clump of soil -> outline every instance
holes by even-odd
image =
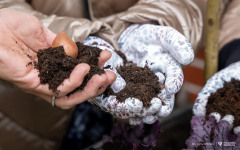
[[[123,66],[116,68],[118,73],[123,77],[126,83],[126,87],[118,93],[114,94],[112,90],[109,88],[104,92],[105,96],[112,95],[116,95],[116,97],[119,102],[123,102],[129,97],[137,98],[143,102],[143,106],[148,107],[150,106],[150,100],[155,97],[157,97],[163,87],[163,85],[158,82],[158,79],[156,75],[146,66],[144,68],[140,67],[133,63],[128,63]]]
[[[223,117],[226,115],[233,115],[235,119],[234,122],[234,127],[239,126],[240,124],[240,101],[239,103],[240,95],[240,81],[236,80],[237,79],[233,79],[229,82],[225,82],[223,88],[218,89],[215,93],[213,93],[209,96],[208,101],[206,108],[206,116],[213,112],[218,112]]]
[[[90,79],[94,74],[100,74],[104,73],[104,70],[98,67],[98,58],[100,55],[101,49],[94,47],[84,45],[77,41],[78,55],[76,59],[66,55],[62,46],[53,48],[54,47],[50,47],[39,51],[37,55],[38,59],[38,63],[35,63],[36,68],[39,70],[39,75],[41,84],[48,84],[50,89],[57,93],[57,87],[65,80],[63,79],[69,78],[70,75],[75,66],[80,63],[85,63],[89,64],[91,68],[89,72],[85,77],[82,85],[75,89],[75,90],[68,94],[69,95],[79,90],[82,90]],[[142,101],[145,107],[150,107],[150,100],[155,97],[157,97],[163,87],[163,85],[158,82],[158,78],[147,66],[147,65],[143,68],[139,67],[135,64],[131,62],[127,62],[124,54],[118,51],[116,51],[124,60],[124,65],[117,68],[118,73],[124,78],[126,82],[126,86],[123,90],[116,94],[108,87],[104,94],[106,97],[110,95],[116,95],[118,101],[123,102],[126,98],[131,97],[137,98]]]
[[[86,63],[90,65],[90,71],[85,77],[82,84],[76,89],[70,93],[68,94],[70,94],[78,90],[82,90],[87,83],[93,75],[97,74],[101,74],[104,73],[104,70],[99,68],[98,65],[98,58],[100,55],[101,50],[98,48],[84,45],[80,42],[76,42],[76,44],[78,48],[78,55],[76,59],[65,54],[63,46],[55,47],[50,47],[46,49],[40,50],[37,54],[38,59],[38,63],[35,63],[36,68],[39,70],[39,75],[41,84],[47,84],[49,85],[49,89],[54,90],[52,91],[57,92],[57,88],[64,80],[65,79],[69,78],[70,75],[72,71],[76,65],[82,63]]]
[[[106,88],[108,89],[104,92],[104,96],[115,95],[116,95],[116,99],[120,102],[124,102],[127,98],[131,97],[136,98],[142,101],[144,107],[148,107],[150,106],[150,102],[152,98],[157,97],[160,92],[164,87],[164,85],[158,82],[158,77],[150,69],[146,64],[144,68],[140,67],[139,67],[135,64],[131,62],[128,62],[125,55],[121,52],[116,50],[115,52],[121,57],[122,57],[124,62],[122,66],[116,68],[117,71],[125,81],[127,83],[126,84],[125,88],[116,94],[113,92],[111,88]]]

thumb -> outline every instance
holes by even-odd
[[[48,28],[44,27],[43,28],[44,35],[46,40],[50,47],[50,45],[52,45],[54,38],[55,40],[56,34],[49,30]]]
[[[159,38],[164,49],[165,50],[169,52],[180,64],[186,65],[192,62],[194,58],[194,53],[190,43],[189,42],[186,38],[186,37],[173,28],[172,27],[160,26],[155,26],[155,31],[157,31],[157,35]]]

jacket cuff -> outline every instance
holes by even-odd
[[[237,40],[234,40],[230,42],[224,46],[223,47],[220,51],[219,54],[218,66],[218,70],[220,70],[230,65],[231,64],[240,60],[240,39],[235,39]]]

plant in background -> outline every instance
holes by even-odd
[[[97,150],[105,150],[112,149],[116,150],[123,149],[127,150],[131,149],[136,150],[148,150],[156,146],[157,139],[161,132],[160,127],[160,123],[161,122],[157,121],[153,124],[148,124],[140,123],[142,124],[136,126],[132,126],[128,124],[120,124],[115,126],[111,132],[110,135],[105,135],[103,138],[103,143],[102,147]]]
[[[191,131],[191,135],[186,141],[187,149],[204,149],[209,150],[207,149],[216,150],[225,150],[232,149],[230,150],[240,149],[240,132],[236,134],[234,134],[231,130],[231,125],[228,121],[222,120],[221,119],[218,123],[213,116],[207,117],[197,116],[193,116],[191,122],[191,126],[192,130]]]

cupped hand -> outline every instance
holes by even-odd
[[[84,77],[88,72],[90,68],[88,64],[80,64],[75,67],[69,78],[64,80],[63,84],[60,85],[57,90],[60,91],[58,95],[50,90],[49,91],[48,85],[44,85],[40,84],[40,80],[38,76],[38,71],[34,67],[34,62],[37,62],[37,54],[38,50],[50,47],[56,35],[42,25],[40,21],[35,17],[27,13],[21,12],[6,8],[0,10],[0,53],[1,51],[0,60],[0,79],[2,79],[10,82],[24,91],[33,94],[42,98],[51,103],[52,96],[56,96],[55,105],[64,109],[70,108],[88,99],[101,94],[108,85],[115,80],[115,74],[111,72],[106,72],[105,74],[93,76],[84,89],[69,96],[66,96],[67,94],[76,88],[81,85]],[[99,58],[99,64],[102,65],[111,57],[111,53],[108,51],[103,51]]]
[[[160,91],[158,96],[150,100],[151,105],[149,108],[145,108],[140,100],[132,97],[127,98],[125,102],[119,103],[114,95],[112,95],[106,98],[103,96],[99,96],[90,101],[102,109],[112,114],[118,118],[125,119],[129,119],[130,123],[134,125],[143,122],[150,124],[155,122],[160,117],[165,117],[169,115],[173,109],[175,99],[175,95],[181,87],[183,82],[183,73],[180,65],[188,65],[194,58],[194,53],[188,40],[181,34],[174,29],[169,27],[147,24],[142,25],[138,24],[134,24],[127,28],[121,35],[118,41],[120,47],[120,51],[124,53],[128,61],[132,61],[142,68],[146,65],[153,71],[158,78],[160,83],[164,84],[164,89]],[[116,73],[117,77],[116,81],[111,86],[114,92],[116,93],[122,90],[126,84],[122,77]],[[117,66],[122,65],[122,59],[116,54],[112,53],[112,57],[106,64],[110,65],[114,68]]]
[[[194,115],[199,116],[206,116],[206,109],[208,101],[209,96],[213,93],[214,93],[219,89],[223,87],[225,82],[229,82],[233,79],[240,80],[240,75],[239,77],[240,71],[240,61],[235,63],[234,63],[227,67],[216,73],[209,79],[208,80],[201,91],[199,92],[195,102],[193,106],[193,111]],[[221,116],[219,112],[213,112],[209,115],[216,117],[215,118],[218,123],[221,120],[225,120],[229,122],[231,124],[233,124],[234,120],[234,118],[232,114],[229,114],[225,116]],[[240,132],[240,126],[236,127],[234,129],[235,134]]]
[[[148,108],[144,108],[136,115],[139,117],[130,118],[130,124],[139,124],[140,122],[144,122],[150,124],[154,123],[159,117],[166,117],[172,112],[174,104],[175,99],[175,95],[180,89],[182,85],[184,77],[181,66],[181,64],[184,65],[191,63],[194,58],[194,53],[190,44],[186,38],[180,33],[172,27],[155,25],[149,24],[133,24],[124,31],[120,37],[118,41],[120,46],[120,50],[127,56],[127,60],[135,63],[139,66],[142,67],[146,65],[152,70],[159,79],[160,83],[164,84],[164,89],[160,91],[158,97],[161,101],[155,99],[150,100],[152,105]]]

